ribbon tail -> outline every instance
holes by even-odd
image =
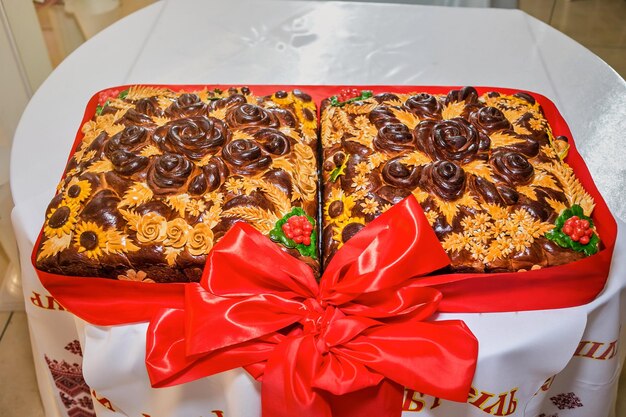
[[[215,374],[266,360],[279,339],[270,336],[230,347],[196,355],[186,355],[187,349],[185,335],[185,311],[178,309],[166,309],[157,314],[148,326],[146,341],[146,366],[152,386],[156,388],[170,386],[184,383]]]
[[[478,341],[463,321],[451,320],[438,322],[406,322],[375,327],[368,329],[351,341],[343,345],[340,354],[360,363],[405,387],[437,397],[458,402],[466,402],[476,366],[478,350]]]
[[[331,405],[333,417],[375,416],[378,417],[400,417],[402,410],[402,406],[404,391],[404,387],[385,378],[380,384],[357,391],[339,396],[329,395],[329,402]]]
[[[262,389],[262,415],[274,417],[292,417],[296,416],[309,417],[333,417],[330,406],[324,397],[310,385],[321,362],[321,356],[317,350],[314,337],[310,336],[289,337],[277,346],[270,356],[264,371]]]

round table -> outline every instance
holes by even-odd
[[[23,282],[39,385],[47,415],[69,416],[74,409],[89,412],[88,399],[93,397],[98,415],[148,415],[161,406],[178,416],[176,397],[193,398],[207,388],[199,382],[168,392],[150,389],[142,378],[141,358],[124,364],[136,378],[124,386],[122,368],[113,366],[123,340],[134,340],[133,352],[140,352],[142,325],[104,329],[78,323],[49,296],[37,280],[29,259],[47,204],[52,197],[88,100],[93,93],[106,87],[132,83],[191,84],[483,85],[516,88],[538,92],[554,101],[570,127],[580,153],[584,157],[599,188],[616,217],[626,218],[626,173],[621,165],[624,153],[614,149],[626,128],[626,81],[591,52],[559,32],[520,11],[495,9],[462,9],[426,6],[341,2],[163,0],[128,16],[89,40],[61,63],[33,96],[16,131],[11,160],[11,186],[16,207],[12,216],[21,254]],[[626,285],[626,265],[616,258],[607,288],[593,304],[566,310],[499,314],[461,315],[482,342],[475,391],[468,404],[448,405],[417,393],[407,393],[406,415],[416,411],[432,415],[484,415],[486,409],[497,413],[499,397],[510,415],[608,415],[620,361],[610,344],[619,339],[619,327],[625,318],[619,307]],[[256,387],[241,375],[228,375],[207,384],[239,386],[253,399]],[[585,398],[589,387],[601,387],[607,394],[598,401]],[[624,252],[623,223],[619,222],[620,232],[615,253]],[[83,382],[80,366],[84,353],[85,374],[93,391]],[[236,398],[231,398],[229,417],[237,416]],[[83,353],[75,342],[80,338],[89,345]],[[536,384],[518,382],[518,373]],[[138,390],[129,398],[129,387]],[[525,397],[526,414],[520,405]],[[593,361],[607,351],[605,358]],[[223,396],[234,396],[232,389]]]

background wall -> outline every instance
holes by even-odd
[[[12,138],[22,112],[33,93],[49,74],[52,69],[35,10],[32,2],[21,0],[0,0],[0,62],[2,62],[2,71],[0,77],[0,167],[0,310],[10,310],[21,304],[21,292],[17,264],[17,249],[15,245],[10,220],[10,212],[13,206],[9,188],[9,163]]]

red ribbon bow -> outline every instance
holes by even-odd
[[[234,368],[244,367],[255,377],[262,380],[262,415],[274,417],[302,415],[319,417],[364,415],[397,416],[401,414],[403,387],[454,401],[466,401],[476,363],[478,342],[462,321],[424,322],[436,311],[442,295],[437,289],[421,286],[419,277],[445,266],[450,262],[415,199],[409,197],[371,223],[351,239],[334,256],[318,285],[310,268],[286,253],[249,225],[240,222],[228,232],[210,253],[201,283],[186,285],[184,309],[163,309],[149,325],[146,363],[151,381],[157,387],[179,384]]]

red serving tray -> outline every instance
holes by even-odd
[[[603,289],[610,271],[611,261],[617,233],[617,224],[592,179],[588,169],[576,148],[569,127],[553,103],[542,95],[528,91],[523,91],[532,95],[541,106],[555,136],[565,136],[569,138],[570,149],[566,161],[573,169],[586,191],[594,198],[596,206],[592,217],[603,246],[597,254],[569,264],[524,272],[477,274],[452,274],[438,275],[422,278],[423,285],[434,287],[442,292],[443,299],[439,307],[440,312],[496,312],[538,310],[572,307],[585,304],[593,300]],[[102,325],[148,321],[156,311],[165,307],[182,308],[184,300],[184,283],[152,284],[128,281],[120,281],[103,278],[64,276],[36,270],[41,282],[64,307],[91,323]],[[384,92],[446,94],[452,89],[462,88],[453,86],[371,86],[247,85],[255,95],[268,95],[279,90],[291,90],[297,88],[309,94],[318,105],[324,99],[337,94],[340,90],[347,87],[368,90],[376,94]],[[68,161],[83,138],[82,125],[93,117],[101,97],[113,90],[123,91],[132,85],[126,85],[109,88],[94,94],[87,104],[84,116],[77,133]],[[175,90],[228,89],[232,85],[149,85],[156,87],[165,87]],[[480,95],[491,90],[511,95],[524,90],[493,87],[475,87]],[[33,266],[43,229],[34,247],[32,258]]]

